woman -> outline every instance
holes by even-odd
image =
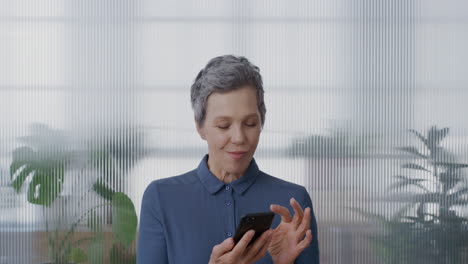
[[[273,263],[277,264],[292,263],[319,263],[319,257],[316,222],[310,198],[304,187],[275,178],[261,171],[253,158],[265,119],[266,108],[263,99],[262,79],[257,68],[245,58],[228,55],[214,58],[200,72],[191,88],[191,101],[195,116],[196,128],[200,136],[208,145],[208,153],[201,161],[198,168],[178,176],[154,181],[147,188],[143,197],[140,221],[137,260],[139,264],[160,263]],[[272,227],[253,243],[248,245],[254,234],[253,230],[246,233],[238,243],[234,244],[233,238],[240,216],[249,213],[264,212],[270,210],[279,215],[273,219]],[[286,207],[289,202],[294,212],[293,217]]]

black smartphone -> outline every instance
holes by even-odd
[[[234,239],[236,245],[246,232],[253,229],[256,233],[250,242],[249,245],[253,243],[255,240],[261,236],[263,232],[267,231],[270,227],[272,223],[274,216],[274,212],[262,212],[258,213],[254,213],[243,215],[240,220],[240,222],[235,234]]]

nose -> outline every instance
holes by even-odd
[[[246,138],[244,132],[242,128],[243,127],[237,126],[233,129],[231,136],[231,142],[235,144],[242,144],[244,143]]]

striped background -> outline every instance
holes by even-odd
[[[425,147],[407,130],[414,129],[425,134],[433,126],[450,128],[450,132],[441,144],[457,162],[468,163],[468,48],[468,2],[461,0],[289,0],[238,1],[200,0],[159,1],[91,0],[73,1],[45,0],[0,0],[0,263],[40,263],[49,259],[47,248],[48,230],[67,230],[79,216],[104,200],[89,189],[105,173],[109,183],[132,199],[138,215],[143,190],[152,180],[179,174],[196,167],[207,147],[196,133],[189,101],[189,88],[197,73],[210,58],[224,54],[244,55],[260,68],[264,81],[267,112],[265,126],[255,158],[261,169],[275,176],[306,186],[312,198],[319,224],[321,263],[391,263],[388,256],[382,256],[370,238],[385,234],[385,226],[356,211],[361,210],[390,217],[405,204],[389,198],[388,187],[395,183],[395,176],[406,172],[400,167],[415,158],[395,149],[402,146]],[[13,152],[22,145],[57,153],[73,153],[73,158],[65,170],[62,190],[52,205],[45,207],[29,203],[26,196],[29,177],[18,195],[11,186]],[[103,258],[90,259],[90,263],[110,263],[108,255],[112,238],[111,211],[107,206],[97,210],[107,239],[100,249]],[[114,154],[112,161],[97,168],[88,166],[86,162],[93,150]],[[91,233],[84,220],[78,224],[76,240]],[[468,259],[467,243],[450,241]],[[467,204],[453,208],[459,216],[468,217]],[[426,203],[427,210],[438,213],[438,203]],[[466,173],[462,169],[460,187],[468,185]],[[406,186],[401,193],[417,194],[418,190]],[[425,187],[434,191],[441,186],[427,181]],[[89,244],[81,247],[88,253]],[[134,253],[134,244],[127,250]],[[129,263],[122,257],[119,263]]]

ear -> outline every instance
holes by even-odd
[[[201,125],[196,121],[195,122],[197,131],[200,136],[203,140],[206,140],[205,132],[203,126],[199,126]]]

